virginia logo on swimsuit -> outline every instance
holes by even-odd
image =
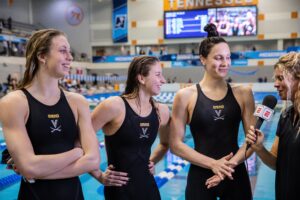
[[[213,107],[213,108],[216,114],[216,115],[212,117],[214,117],[214,121],[220,120],[224,120],[225,115],[222,115],[222,110],[224,109],[224,105],[216,105],[214,106]]]
[[[149,138],[149,134],[147,134],[148,128],[150,127],[150,123],[140,123],[140,127],[142,131],[140,134],[139,138],[141,139],[142,138]]]
[[[61,129],[61,125],[58,126],[58,122],[59,114],[48,114],[48,118],[50,119],[52,120],[50,120],[53,126],[54,127],[50,127],[51,131],[51,133],[53,133],[57,131],[57,132],[61,132],[62,131]]]

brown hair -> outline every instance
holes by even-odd
[[[203,58],[207,58],[208,55],[213,47],[217,44],[221,43],[225,43],[227,44],[226,40],[224,38],[220,37],[218,31],[217,33],[217,28],[213,23],[209,23],[211,24],[207,24],[204,28],[204,32],[205,30],[208,34],[207,38],[203,40],[200,44],[199,49],[199,55],[205,57]]]
[[[26,68],[23,79],[22,80],[19,86],[19,88],[23,88],[31,83],[39,68],[39,63],[38,56],[42,54],[46,54],[49,53],[51,44],[54,37],[62,35],[64,36],[66,35],[62,32],[58,30],[54,29],[44,29],[36,32],[31,36],[27,44],[26,49],[26,55],[25,53],[26,61],[25,68]]]
[[[138,75],[147,76],[148,76],[150,69],[151,71],[151,66],[155,64],[160,61],[157,57],[151,56],[138,56],[133,59],[129,66],[128,71],[126,85],[124,93],[121,95],[125,96],[130,99],[136,98],[140,97],[138,95],[139,91],[139,87],[140,83],[138,79]],[[157,106],[155,105],[155,101],[153,97],[151,97],[150,100],[151,105],[155,108],[158,115],[160,122],[160,117]],[[139,99],[138,99],[138,103],[140,104]]]
[[[130,98],[134,98],[138,95],[139,87],[140,84],[138,79],[138,75],[147,76],[148,76],[150,69],[151,71],[151,66],[160,61],[159,60],[157,57],[151,56],[138,56],[133,59],[129,66],[125,90],[123,94],[124,95],[128,96]]]

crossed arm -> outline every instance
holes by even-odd
[[[82,99],[77,103],[81,103],[83,107],[78,109],[78,116],[80,132],[80,139],[84,149],[79,148],[75,148],[63,153],[44,155],[37,155],[35,154],[25,126],[29,111],[29,110],[26,98],[20,91],[15,91],[1,99],[0,104],[0,120],[2,123],[4,135],[8,149],[20,174],[29,179],[53,179],[73,177],[85,172],[90,171],[98,167],[100,158],[97,148],[97,144],[92,142],[94,134],[88,133],[89,121],[84,120],[83,118],[88,118],[88,114],[86,106],[88,104],[82,104]]]

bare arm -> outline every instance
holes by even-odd
[[[276,170],[277,152],[278,145],[279,141],[279,137],[277,136],[276,135],[274,142],[272,146],[271,151],[266,150],[263,146],[261,150],[257,150],[256,152],[263,162],[269,167],[274,170]]]
[[[256,120],[254,116],[253,115],[255,108],[254,98],[253,95],[252,90],[248,87],[244,87],[239,89],[241,90],[238,92],[239,98],[241,101],[242,119],[245,136],[250,127],[250,125],[254,125]],[[239,164],[243,162],[245,159],[245,154],[247,143],[244,143],[238,151],[233,157],[231,160],[232,160]],[[248,158],[253,152],[254,151],[250,148],[246,153],[246,157]]]
[[[194,164],[205,168],[210,169],[216,174],[223,178],[221,174],[226,174],[227,176],[231,176],[231,172],[233,171],[231,167],[229,167],[230,164],[235,165],[235,163],[227,161],[225,157],[219,160],[214,159],[199,153],[190,147],[186,145],[183,141],[185,130],[186,123],[188,119],[188,100],[191,98],[186,98],[188,95],[189,97],[192,95],[184,91],[179,91],[176,95],[174,100],[172,114],[170,136],[170,147],[172,152],[178,156],[183,158]]]
[[[97,131],[101,129],[105,126],[109,124],[114,124],[115,127],[117,123],[115,122],[116,118],[120,117],[121,113],[125,113],[125,108],[124,104],[120,98],[118,97],[112,97],[108,99],[99,104],[94,110],[92,114],[92,124],[95,131]],[[128,174],[124,172],[114,171],[114,167],[111,165],[105,170],[107,171],[103,172],[99,169],[90,172],[91,175],[101,183],[106,186],[122,186],[126,184],[129,179],[127,176]]]
[[[150,160],[151,161],[155,164],[161,160],[168,150],[169,148],[169,140],[170,122],[170,118],[169,109],[167,106],[167,105],[160,104],[159,106],[159,110],[161,119],[161,125],[159,129],[159,133],[160,143],[158,144],[156,148],[151,155]]]
[[[26,98],[21,91],[15,91],[2,98],[0,102],[0,120],[2,123],[4,135],[6,141],[7,147],[20,173],[27,178],[36,178],[48,175],[56,172],[64,168],[75,161],[81,157],[83,152],[80,148],[75,148],[69,151],[63,153],[50,155],[35,155],[34,151],[25,126],[25,122],[29,112]]]
[[[268,151],[263,145],[264,135],[260,130],[256,130],[256,132],[255,134],[254,127],[252,125],[248,132],[246,140],[250,145],[251,143],[251,149],[253,149],[265,164],[270,167],[270,168],[275,170],[276,168],[277,152],[279,140],[279,138],[280,137],[276,136],[272,146],[271,151]]]
[[[120,116],[125,113],[125,105],[120,97],[111,97],[102,102],[93,110],[92,115],[92,124],[95,131],[102,129],[106,126],[110,125],[114,126],[110,129],[116,128],[114,127],[118,125],[117,124],[116,122]],[[106,136],[110,133],[105,132]],[[119,126],[120,126],[122,122],[120,122]],[[124,119],[120,120],[123,121],[123,120]]]
[[[84,154],[82,157],[66,167],[62,170],[47,176],[41,177],[39,178],[46,179],[54,179],[74,177],[75,176],[98,169],[100,162],[100,156],[98,148],[98,141],[94,130],[92,126],[91,117],[89,109],[89,105],[87,101],[80,95],[76,94],[72,94],[72,100],[69,102],[77,105],[78,119],[78,124],[80,137],[80,141]]]
[[[114,118],[116,118],[118,114],[117,109],[116,110],[113,108],[117,108],[119,106],[112,106],[115,104],[119,105],[118,104],[118,103],[114,101],[117,100],[113,98],[109,98],[101,103],[93,110],[92,115],[92,125],[95,131],[96,132],[101,129],[107,124],[111,122]],[[102,178],[102,176],[103,172],[99,169],[91,172],[90,173],[91,175],[102,183],[103,183]]]
[[[255,117],[253,116],[254,110],[254,100],[252,92],[250,88],[237,86],[241,88],[236,88],[235,95],[236,99],[240,102],[241,111],[244,131],[246,136],[247,131],[250,127],[251,124],[252,126],[255,122]],[[245,159],[245,151],[246,153],[246,158],[247,158],[254,152],[251,148],[246,151],[246,149],[247,143],[244,143],[237,152],[232,158],[231,161],[233,161],[239,164],[243,162]],[[215,175],[206,180],[206,184],[207,188],[211,188],[217,186],[222,180],[218,177]],[[231,166],[234,167],[236,166]]]

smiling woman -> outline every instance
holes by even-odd
[[[275,185],[276,193],[276,199],[280,200],[282,199],[291,200],[300,195],[299,187],[296,186],[300,178],[300,174],[299,170],[300,164],[299,154],[300,148],[300,137],[298,137],[300,133],[300,118],[299,120],[300,112],[300,53],[294,52],[289,52],[289,53],[281,57],[274,67],[274,80],[275,78],[274,86],[277,90],[281,99],[292,102],[292,105],[286,108],[282,113],[279,120],[275,138],[271,150],[269,151],[263,146],[264,134],[259,130],[255,130],[252,126],[247,135],[247,141],[266,165],[275,170],[276,170],[276,181]]]
[[[18,172],[24,177],[21,182],[18,199],[83,199],[81,184],[79,180],[78,175],[98,169],[100,159],[98,149],[97,140],[92,125],[88,103],[81,95],[64,91],[59,86],[57,81],[69,73],[70,64],[73,59],[70,53],[70,46],[64,33],[53,29],[46,29],[35,32],[28,42],[26,53],[26,70],[19,89],[10,93],[1,99],[0,104],[0,120],[2,123],[3,131],[7,146]],[[81,144],[81,148],[75,146],[79,141]]]
[[[57,30],[47,29],[39,31],[32,35],[27,45],[26,54],[26,70],[23,79],[21,83],[20,88],[30,85],[37,74],[38,73],[44,76],[44,74],[51,75],[55,75],[56,78],[61,78],[68,74],[69,70],[70,64],[73,59],[72,55],[70,53],[70,46],[66,37],[64,33]]]
[[[141,56],[133,59],[129,67],[126,86],[124,94],[119,97],[112,97],[107,99],[98,105],[93,112],[92,116],[92,120],[95,130],[103,129],[105,136],[106,149],[109,168],[103,173],[99,171],[93,174],[99,181],[105,185],[105,199],[111,200],[130,199],[161,200],[158,188],[153,177],[153,171],[154,165],[161,159],[168,149],[168,141],[169,109],[166,105],[156,102],[153,97],[159,94],[161,86],[165,83],[160,63],[157,57],[150,56]],[[159,144],[150,157],[151,147],[155,140],[158,130],[160,140]]]
[[[213,24],[209,24],[203,29],[208,32],[208,38],[202,41],[199,48],[200,59],[205,69],[205,73],[203,78],[198,84],[182,89],[176,94],[173,105],[170,135],[170,146],[173,153],[191,162],[192,164],[189,171],[186,190],[186,200],[205,199],[215,199],[219,197],[227,199],[239,200],[240,199],[248,200],[252,199],[251,189],[248,175],[244,163],[244,155],[246,144],[239,148],[237,141],[238,131],[241,120],[246,131],[255,120],[252,114],[254,111],[254,101],[252,93],[250,89],[242,86],[232,86],[226,83],[225,79],[231,64],[229,47],[227,43],[223,38],[218,36],[217,27]],[[186,124],[190,125],[191,130],[195,143],[195,149],[192,149],[183,142]],[[213,190],[209,188],[216,186]]]

